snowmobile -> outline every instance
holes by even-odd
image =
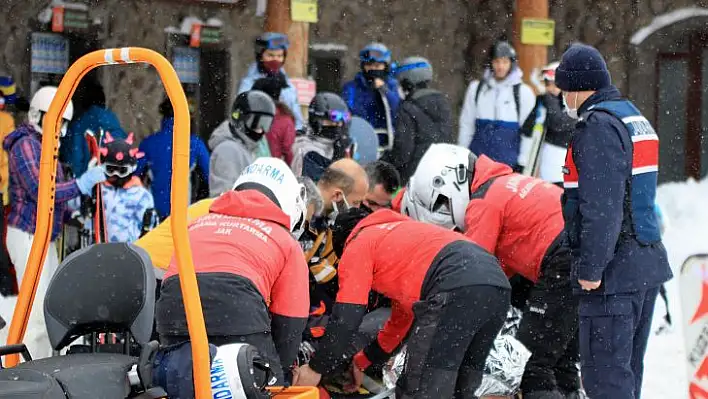
[[[212,363],[187,233],[187,185],[189,170],[189,114],[186,98],[174,69],[163,56],[152,50],[141,48],[121,48],[95,51],[84,56],[71,66],[62,80],[45,120],[42,141],[36,231],[9,331],[8,345],[0,347],[0,356],[4,357],[4,367],[0,369],[0,398],[57,398],[68,399],[99,398],[166,398],[166,391],[152,383],[153,361],[159,346],[156,341],[150,341],[154,319],[155,277],[150,259],[143,250],[126,243],[102,243],[83,248],[64,259],[52,279],[45,297],[44,312],[48,336],[55,351],[66,350],[66,355],[33,360],[25,345],[21,343],[27,327],[30,311],[48,248],[54,209],[52,205],[56,187],[57,147],[60,118],[81,77],[98,66],[137,63],[149,63],[157,69],[175,110],[172,199],[172,228],[192,350],[195,397],[199,399],[232,397],[246,399],[276,396],[297,399],[315,399],[320,396],[316,387],[274,387],[256,386],[245,379],[252,370],[255,348],[245,344],[227,345],[220,347]],[[93,345],[74,348],[71,343],[86,334],[119,333],[124,339],[122,353],[100,353]],[[140,347],[138,356],[130,355],[133,343]],[[20,354],[25,361],[19,364]]]

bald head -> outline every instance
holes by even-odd
[[[369,188],[369,184],[367,174],[363,167],[355,161],[351,159],[345,158],[333,162],[323,173],[318,183],[318,187],[325,203],[324,208],[325,214],[329,214],[334,208],[333,204],[337,204],[338,209],[342,209],[340,205],[358,207],[363,200]]]

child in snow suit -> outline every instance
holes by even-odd
[[[107,180],[102,187],[102,196],[109,242],[132,242],[140,238],[142,230],[148,230],[156,225],[156,217],[153,217],[154,203],[152,195],[142,184],[141,180],[134,174],[138,160],[144,156],[134,144],[134,136],[131,132],[125,140],[113,138],[107,131],[103,142],[105,146],[100,149],[101,159],[101,164],[104,169]]]

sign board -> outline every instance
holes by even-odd
[[[220,43],[222,36],[221,27],[198,24],[193,24],[191,29],[190,38],[190,47],[203,47]]]
[[[57,34],[49,33],[33,32],[31,38],[31,73],[59,74],[60,75],[65,73],[69,66],[69,45],[68,40],[65,36]]]
[[[86,31],[89,27],[89,18],[88,9],[77,7],[56,6],[52,8],[52,17],[51,28],[53,32],[61,33],[64,32],[77,32]]]
[[[318,22],[318,7],[317,0],[291,0],[291,17],[292,21],[314,23]]]
[[[175,70],[181,83],[192,84],[198,84],[200,80],[200,52],[197,48],[183,47],[174,47],[172,50],[172,63]]]
[[[554,44],[555,22],[554,20],[540,19],[522,19],[521,36],[521,44],[538,45],[551,46]]]
[[[304,106],[308,106],[316,94],[316,83],[314,80],[293,78],[294,79],[290,79],[291,83],[295,88],[297,92],[298,98],[298,103]]]

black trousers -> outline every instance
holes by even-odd
[[[397,383],[396,398],[476,398],[475,393],[481,382],[486,359],[505,320],[510,304],[510,290],[491,286],[469,286],[433,295],[415,304],[413,309],[415,317],[407,342],[407,356],[404,371]]]
[[[558,391],[563,394],[579,390],[580,384],[577,364],[579,360],[578,335],[578,300],[573,294],[570,278],[571,256],[569,250],[560,244],[560,239],[552,245],[542,263],[539,279],[532,289],[516,338],[525,345],[532,354],[526,366],[520,389],[526,394],[537,391]]]

